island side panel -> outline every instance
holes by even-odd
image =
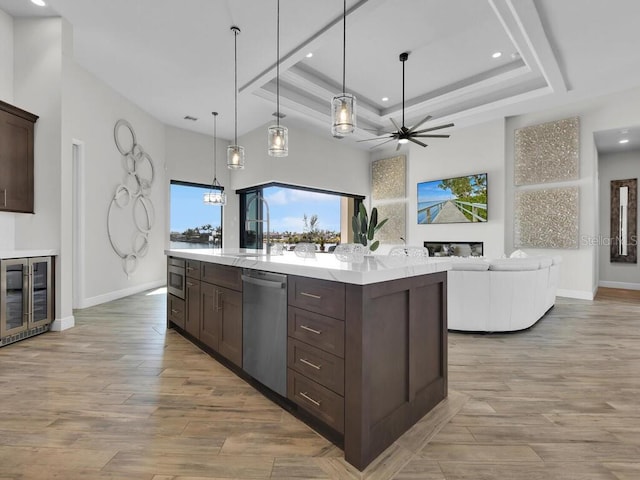
[[[361,286],[347,284],[345,367],[345,459],[362,471],[380,453],[447,396],[447,362],[446,273],[443,272]]]

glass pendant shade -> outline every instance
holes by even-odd
[[[354,132],[356,125],[356,100],[354,95],[347,93],[342,93],[333,97],[331,105],[332,125],[331,130],[333,137],[341,137]]]
[[[223,190],[218,190],[212,187],[211,191],[204,194],[203,199],[204,204],[211,205],[226,206],[226,195]]]
[[[245,165],[245,151],[244,147],[237,145],[231,145],[227,147],[227,167],[230,169],[243,169]]]
[[[268,155],[274,157],[284,157],[288,155],[288,128],[280,125],[273,125],[268,128]]]

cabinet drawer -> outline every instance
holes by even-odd
[[[201,279],[206,282],[211,283],[239,291],[242,291],[241,268],[204,262],[203,261],[201,271],[202,274]]]
[[[344,433],[344,398],[326,388],[308,379],[302,375],[291,369],[288,369],[287,376],[287,397],[302,408],[318,418],[335,430],[340,433]]]
[[[199,280],[201,275],[201,262],[194,260],[186,260],[186,275],[187,277]]]
[[[185,328],[185,301],[173,295],[167,295],[167,316],[170,321],[176,325],[183,329]]]
[[[290,306],[288,309],[288,335],[316,347],[340,357],[344,357],[344,322],[336,319]]]
[[[345,286],[341,283],[303,277],[293,276],[289,277],[288,298],[288,304],[307,310],[344,320],[345,312]]]
[[[344,395],[344,360],[336,356],[292,338],[288,338],[288,366],[312,380],[333,391],[342,396]]]

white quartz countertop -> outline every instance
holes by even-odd
[[[8,250],[4,251],[0,250],[0,259],[28,258],[38,257],[55,256],[59,254],[58,250],[52,249],[42,249],[40,250]]]
[[[333,254],[317,252],[313,258],[298,257],[293,251],[287,251],[280,255],[264,255],[259,251],[243,249],[165,249],[165,255],[176,257],[239,267],[348,283],[362,285],[434,273],[449,270],[451,266],[450,260],[443,258],[421,258],[375,255],[365,257],[363,261],[357,263],[340,261]]]

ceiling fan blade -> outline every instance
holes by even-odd
[[[402,131],[401,127],[398,125],[394,119],[390,117],[391,118],[389,118],[391,122],[398,132]]]
[[[447,134],[414,134],[410,137],[414,138],[418,137],[419,138],[448,138],[451,136]]]
[[[414,137],[409,137],[408,140],[419,145],[423,147],[427,147],[427,144],[424,143],[420,141],[414,139]]]
[[[377,148],[381,146],[394,140],[394,138],[390,138],[390,139],[383,142],[370,148],[370,150]]]
[[[356,141],[356,143],[371,141],[376,140],[380,140],[388,138],[392,138],[393,140],[393,136],[390,137],[385,135],[386,136],[382,136],[368,139],[360,140]]]
[[[413,133],[418,134],[427,132],[440,129],[446,128],[454,126],[453,122],[448,124],[442,125],[421,130],[413,132]]]
[[[408,133],[412,133],[413,132],[421,125],[433,117],[430,115],[428,115],[415,124],[409,129]]]

